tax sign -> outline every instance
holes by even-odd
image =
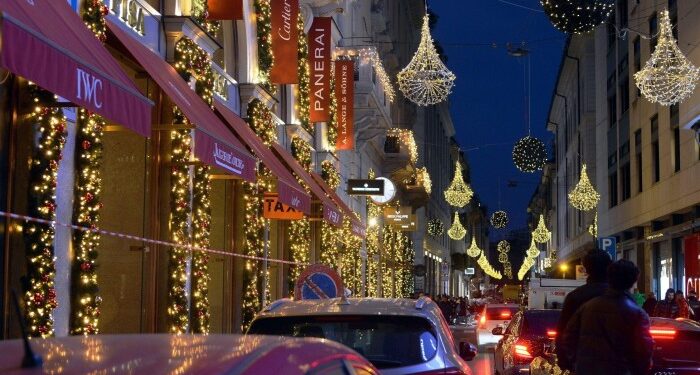
[[[282,203],[278,199],[278,194],[272,193],[265,193],[263,203],[263,217],[268,219],[283,220],[299,220],[303,218],[303,213],[297,210],[292,207]]]

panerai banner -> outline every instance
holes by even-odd
[[[281,84],[293,84],[298,83],[298,37],[297,20],[299,12],[299,0],[271,0],[271,30],[272,28],[271,43],[272,49],[275,61],[270,72],[270,79],[272,83]]]
[[[331,58],[331,17],[315,17],[308,33],[310,84],[310,122],[322,122],[329,121]]]
[[[336,119],[338,132],[338,136],[336,142],[336,150],[354,150],[354,129],[353,125],[354,117],[354,62],[351,60],[337,60],[335,63],[335,94],[337,106],[336,113]]]
[[[209,20],[243,20],[243,0],[207,0],[207,14],[206,18]]]

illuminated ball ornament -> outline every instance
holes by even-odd
[[[449,187],[444,192],[445,199],[450,205],[461,208],[468,204],[473,195],[473,191],[471,189],[464,181],[460,164],[458,161],[456,164],[454,177]]]
[[[583,211],[590,211],[596,207],[600,198],[600,194],[598,194],[592,185],[587,175],[585,163],[582,167],[580,180],[573,190],[568,195],[571,205],[576,208]]]
[[[493,213],[490,220],[491,223],[494,228],[501,229],[506,227],[508,223],[508,217],[506,212],[501,210],[500,210]]]
[[[505,240],[501,240],[497,245],[497,250],[499,253],[503,253],[507,254],[510,250],[511,248],[509,242]]]
[[[471,257],[476,257],[480,255],[482,251],[478,246],[477,246],[475,237],[472,237],[472,239],[470,247],[466,250],[467,254]]]
[[[615,4],[615,0],[539,0],[542,6],[546,15],[554,26],[561,31],[570,34],[579,34],[591,32],[597,26],[606,21],[614,9]]]
[[[527,136],[517,141],[513,149],[512,154],[513,161],[515,165],[520,171],[530,173],[543,169],[547,156],[545,144],[538,139],[530,136]]]
[[[454,240],[462,240],[465,236],[467,232],[466,230],[461,223],[459,216],[457,212],[455,212],[453,224],[452,225],[448,232],[449,237],[453,239]]]
[[[425,14],[421,34],[421,40],[417,50],[412,59],[406,67],[398,73],[397,78],[399,88],[406,98],[420,106],[426,106],[436,104],[446,100],[450,93],[456,77],[444,64],[441,60],[435,48],[429,28],[429,16]]]
[[[444,232],[444,225],[442,221],[438,219],[434,218],[428,221],[427,226],[427,230],[429,235],[433,237],[437,237],[441,236]]]
[[[700,76],[700,69],[691,64],[679,48],[672,34],[672,27],[667,9],[660,13],[660,32],[657,44],[654,51],[642,70],[634,74],[635,81],[643,96],[650,102],[668,106],[682,102],[693,93]]]
[[[551,232],[546,228],[545,221],[543,215],[540,215],[539,222],[537,228],[533,232],[533,238],[535,242],[540,243],[545,243],[550,240],[551,236]]]

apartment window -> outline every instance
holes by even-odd
[[[680,130],[678,126],[673,129],[673,141],[674,163],[674,172],[679,172],[681,168],[681,164],[680,143]]]
[[[629,106],[629,81],[626,77],[620,84],[619,90],[620,94],[621,108],[621,113],[623,114],[628,110]]]
[[[643,189],[643,167],[642,163],[643,159],[642,160],[641,135],[641,129],[637,129],[634,134],[635,150],[635,157],[637,180],[637,191],[642,193]]]
[[[614,94],[608,97],[608,109],[609,123],[609,127],[611,128],[616,125],[617,121],[617,108],[616,97]]]
[[[641,69],[641,44],[640,37],[638,36],[634,39],[633,46],[633,50],[634,56],[633,54],[635,72],[640,71]]]
[[[649,20],[649,31],[651,36],[650,45],[650,52],[654,52],[656,46],[658,41],[658,17],[656,13],[652,14],[652,15]]]
[[[621,174],[622,194],[621,201],[624,201],[630,198],[631,194],[631,172],[630,163],[628,162],[621,167]]]
[[[653,176],[653,182],[658,182],[660,179],[660,154],[658,134],[658,117],[656,114],[651,120],[651,134],[652,144],[651,142],[652,150]]]
[[[609,175],[608,183],[609,197],[609,207],[615,207],[618,202],[618,179],[617,172],[613,172],[613,173]]]

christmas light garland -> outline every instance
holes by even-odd
[[[598,215],[596,211],[593,222],[589,227],[588,229],[589,233],[590,234],[595,238],[597,238],[598,234]]]
[[[463,226],[460,221],[459,214],[455,212],[453,221],[452,225],[448,231],[448,235],[451,239],[456,240],[461,240],[466,236],[467,230]]]
[[[334,226],[324,221],[321,224],[321,261],[335,269],[340,268],[342,255],[340,250],[343,240],[343,229]],[[322,167],[322,177],[326,183],[330,188],[335,190],[339,186],[340,180],[340,175],[330,161],[327,160],[321,163]]]
[[[341,175],[330,160],[325,160],[321,162],[321,176],[328,186],[332,188],[333,190],[337,189],[340,185],[341,179]]]
[[[506,227],[508,223],[508,217],[506,212],[501,210],[500,210],[493,213],[490,219],[491,224],[494,228],[501,229]]]
[[[335,151],[336,144],[338,137],[338,105],[336,97],[335,88],[335,64],[331,64],[330,83],[330,88],[329,109],[328,107],[329,115],[329,120],[325,123],[327,124],[326,131],[326,136],[328,144],[328,149],[331,151]]]
[[[309,111],[310,103],[310,73],[308,63],[308,43],[306,34],[304,32],[304,25],[302,13],[299,12],[296,25],[298,34],[298,49],[297,53],[298,59],[298,84],[296,85],[297,91],[295,107],[300,124],[309,134],[314,135],[314,130],[313,126],[310,122],[310,115]]]
[[[192,18],[200,25],[209,33],[216,36],[221,29],[221,22],[217,20],[207,20],[208,12],[208,7],[207,0],[192,0]]]
[[[538,243],[544,243],[548,242],[551,238],[551,233],[546,227],[544,217],[541,213],[539,220],[538,225],[532,234],[533,240]]]
[[[464,181],[460,163],[456,162],[454,177],[449,187],[444,192],[445,199],[450,205],[461,208],[468,204],[473,195],[473,191],[471,189]]]
[[[427,167],[421,167],[416,170],[416,185],[424,187],[426,194],[430,195],[432,191],[432,183]]]
[[[288,235],[288,242],[290,246],[290,252],[293,260],[306,263],[310,260],[311,248],[311,224],[306,216],[299,220],[292,221],[289,226]],[[292,155],[307,172],[311,172],[312,162],[312,154],[310,145],[300,137],[294,136],[291,141],[291,147]],[[303,270],[301,266],[294,265],[290,270],[290,286],[294,284]],[[324,240],[324,235],[328,235],[328,228],[324,228],[325,223],[321,223],[321,241],[322,253],[324,249],[323,243],[327,244],[331,241],[327,238]],[[305,188],[308,193],[309,188],[301,178],[295,174],[298,183]],[[322,254],[320,259],[324,261],[326,256]]]
[[[588,177],[585,163],[582,167],[579,181],[575,187],[568,195],[569,201],[573,207],[583,211],[590,211],[596,207],[600,199],[600,194],[598,194],[592,185]]]
[[[515,165],[520,171],[530,173],[543,169],[547,158],[546,148],[543,142],[536,138],[530,136],[526,136],[516,142],[512,152],[512,158]]]
[[[268,0],[254,0],[254,7],[256,15],[257,40],[258,62],[258,83],[267,90],[272,93],[276,93],[276,86],[270,82],[270,72],[275,61],[271,44],[272,27],[271,22],[271,6]]]
[[[383,88],[389,102],[393,102],[395,98],[395,91],[390,79],[383,66],[381,58],[374,47],[370,47],[366,48],[363,48],[359,50],[358,54],[363,64],[371,64],[374,70],[376,76]]]
[[[413,131],[409,129],[395,128],[390,128],[387,133],[387,137],[395,137],[401,140],[404,145],[408,148],[408,152],[411,163],[414,164],[418,161],[418,150],[416,142],[414,136]]]
[[[201,251],[192,251],[191,289],[191,315],[193,320],[190,324],[192,333],[207,334],[210,328],[210,319],[209,284],[210,280],[209,267],[209,253]],[[197,166],[194,171],[193,186],[193,208],[192,219],[193,245],[200,248],[210,248],[211,215],[211,206],[210,195],[211,189],[210,166]]]
[[[615,8],[615,0],[539,0],[545,13],[555,27],[561,31],[571,34],[579,34],[591,32],[597,26],[606,21]]]
[[[672,27],[667,9],[660,13],[659,23],[660,31],[657,45],[642,70],[634,74],[635,81],[643,96],[650,102],[668,106],[682,102],[693,93],[700,77],[700,69],[692,64],[681,51],[672,33]]]
[[[344,284],[355,296],[359,296],[362,286],[362,259],[360,256],[360,252],[362,245],[362,239],[352,233],[351,220],[344,220],[342,230],[342,240],[341,247],[342,247],[340,260],[340,274]]]
[[[378,275],[380,254],[379,245],[380,247],[379,236],[380,228],[381,224],[382,210],[380,206],[374,203],[371,199],[367,199],[367,216],[368,224],[366,240],[367,259],[366,264],[366,293],[368,297],[379,297],[379,286]],[[373,179],[377,176],[371,168],[368,173],[368,179]]]

